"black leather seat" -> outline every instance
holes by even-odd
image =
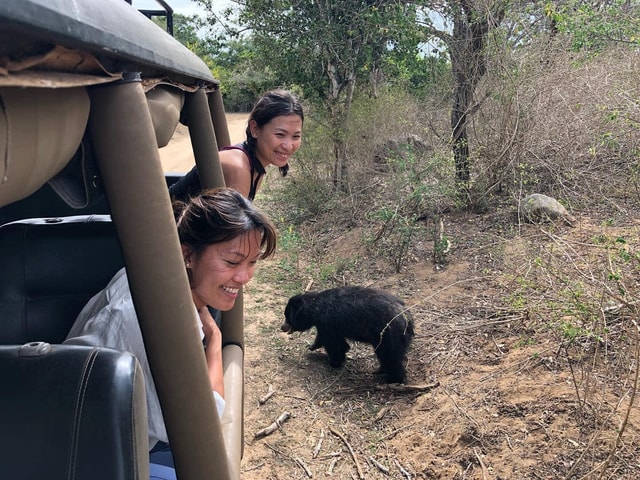
[[[116,480],[149,479],[146,403],[141,369],[135,357],[129,353],[108,349],[34,342],[21,346],[0,346],[0,377],[3,385],[0,403],[0,477],[13,480],[58,479],[97,480]]]
[[[119,480],[149,479],[146,401],[142,373],[135,357],[128,353],[105,348],[61,345],[77,315],[89,298],[105,286],[116,271],[123,266],[121,250],[109,216],[90,216],[22,220],[0,226],[0,378],[2,382],[0,397],[0,478],[23,479],[58,478]]]
[[[0,339],[0,344],[21,344],[33,341],[45,341],[51,343],[61,343],[65,338],[80,310],[93,295],[106,286],[110,279],[124,264],[120,247],[114,227],[108,215],[89,215],[54,218],[40,218],[15,221],[0,226]]]

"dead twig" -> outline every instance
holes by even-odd
[[[339,457],[343,454],[342,450],[336,450],[338,451],[327,453],[329,454],[325,454],[319,457],[321,459],[326,459],[330,458]]]
[[[369,460],[370,462],[383,473],[386,475],[389,475],[389,469],[383,465],[379,462],[375,460],[371,455],[369,458]]]
[[[272,385],[269,385],[268,392],[262,397],[258,400],[259,404],[260,405],[264,405],[275,393],[275,392],[272,387]]]
[[[383,437],[382,437],[381,441],[387,440],[394,437],[397,434],[402,431],[410,428],[414,426],[415,422],[412,423],[401,427],[400,427],[394,430],[388,434]]]
[[[412,477],[410,473],[405,469],[402,466],[397,459],[394,459],[395,462],[398,468],[404,477],[408,480],[412,480]]]
[[[312,458],[316,459],[321,449],[325,434],[323,429],[321,429],[320,436],[318,441],[313,451]]]
[[[358,473],[358,477],[362,480],[366,479],[365,478],[359,463],[356,455],[353,449],[350,444],[343,435],[331,427],[329,427],[330,431],[340,439],[344,443],[353,459]]]
[[[409,384],[391,384],[377,385],[376,388],[378,390],[391,390],[395,392],[401,393],[405,393],[426,392],[432,390],[440,385],[438,381],[428,384],[415,385]]]
[[[375,417],[372,421],[372,423],[375,423],[379,421],[387,415],[387,413],[391,410],[387,407],[384,407],[380,410],[379,410]]]
[[[483,480],[487,480],[489,475],[488,470],[482,459],[480,454],[477,448],[474,448],[473,451],[481,467],[482,471]]]
[[[427,392],[439,386],[439,382],[438,381],[428,384],[415,385],[407,384],[386,384],[376,385],[375,389],[379,391],[393,391],[399,393],[420,393]],[[371,385],[367,384],[367,385],[340,388],[336,390],[336,393],[350,393],[367,392],[371,391]]]
[[[255,439],[267,436],[269,435],[281,427],[281,425],[291,417],[290,413],[285,411],[270,425],[262,429],[255,433],[254,438]]]
[[[339,459],[340,458],[334,458],[331,462],[329,466],[326,471],[327,475],[332,475],[336,464]]]
[[[294,459],[297,464],[304,470],[306,474],[309,478],[313,478],[313,474],[312,473],[308,467],[301,458],[297,457]]]

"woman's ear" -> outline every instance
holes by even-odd
[[[188,268],[190,268],[193,255],[193,252],[189,246],[185,245],[181,245],[182,252],[185,265]]]
[[[250,120],[249,123],[249,127],[251,134],[253,138],[257,138],[258,126],[256,120]]]

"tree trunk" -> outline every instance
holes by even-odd
[[[479,81],[486,72],[486,63],[484,47],[487,35],[490,29],[498,25],[504,16],[504,3],[497,1],[492,10],[486,10],[478,8],[469,0],[460,0],[456,5],[453,11],[453,31],[447,42],[449,47],[454,82],[453,103],[451,114],[452,142],[452,150],[455,163],[456,179],[461,182],[468,182],[470,178],[470,170],[469,159],[470,151],[467,130],[469,119],[475,109],[473,102],[474,91]]]
[[[355,72],[348,71],[344,72],[340,76],[338,68],[330,62],[328,66],[327,71],[330,81],[330,92],[328,104],[333,141],[334,167],[333,170],[333,186],[335,190],[342,191],[347,191],[349,183],[349,167],[346,150],[346,139],[349,121],[350,109],[352,104],[355,85]]]
[[[452,147],[455,165],[456,180],[463,182],[467,182],[470,178],[469,153],[469,145],[467,133],[467,120],[468,110],[471,103],[473,92],[473,86],[468,82],[456,83],[454,88],[453,103],[451,114],[452,142]]]

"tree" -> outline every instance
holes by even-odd
[[[332,150],[334,162],[334,188],[342,190],[347,189],[349,172],[345,141],[351,107],[357,83],[374,85],[379,79],[381,61],[394,38],[399,26],[411,23],[411,16],[403,2],[391,2],[387,0],[298,0],[246,0],[235,2],[239,5],[238,22],[251,32],[251,38],[256,48],[255,61],[289,85],[295,85],[302,90],[308,100],[321,102],[327,110],[333,142]]]
[[[442,17],[449,20],[453,26],[452,30],[436,27],[427,15],[425,23],[430,34],[442,40],[448,48],[453,80],[453,89],[451,115],[452,145],[457,180],[466,183],[470,178],[469,153],[469,143],[467,129],[469,118],[478,107],[474,103],[474,93],[479,81],[486,74],[486,56],[485,45],[490,30],[497,27],[503,19],[508,2],[504,0],[457,0],[431,6],[438,11]]]

